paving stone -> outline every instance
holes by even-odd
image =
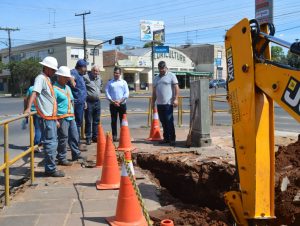
[[[0,217],[0,225],[3,226],[34,226],[38,220],[38,215],[31,215],[27,216],[10,216]]]
[[[23,195],[23,200],[32,200],[30,201],[39,200],[52,200],[56,199],[61,200],[70,199],[74,198],[74,199],[78,197],[76,190],[72,187],[68,187],[62,188],[61,187],[53,188],[50,187],[49,189],[42,189],[30,190]]]
[[[85,200],[90,199],[95,199],[99,200],[108,199],[117,199],[119,191],[117,190],[97,190],[95,185],[92,187],[87,187],[82,191],[81,198]]]
[[[67,214],[53,214],[49,215],[40,215],[38,219],[37,224],[33,226],[64,226],[65,221],[67,217]],[[77,223],[76,225],[78,225]]]
[[[72,200],[66,200],[62,201],[58,200],[50,200],[44,201],[46,200],[41,200],[39,201],[33,201],[19,202],[13,203],[13,205],[4,209],[3,214],[4,215],[8,216],[9,215],[20,215],[39,214],[57,214],[68,213],[69,210],[72,202]]]
[[[106,199],[104,200],[80,200],[82,201],[77,200],[75,201],[71,210],[71,214],[78,213],[82,213],[82,212],[86,213],[91,212],[103,212],[112,211],[116,209],[116,207],[117,199]]]
[[[90,226],[105,226],[110,225],[106,222],[105,217],[109,217],[114,215],[114,212],[110,211],[106,211],[108,212],[98,213],[86,213],[83,218],[82,214],[71,214],[68,219],[66,225],[67,226],[75,226],[79,225]]]

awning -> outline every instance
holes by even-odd
[[[203,77],[212,77],[213,75],[213,73],[211,72],[204,72],[188,71],[173,71],[171,72],[178,76],[188,76]]]

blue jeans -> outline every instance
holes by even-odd
[[[72,158],[72,159],[76,159],[80,154],[81,153],[78,147],[79,143],[78,142],[78,134],[77,127],[75,121],[76,120],[70,120],[63,119],[59,120],[60,124],[60,128],[58,128],[58,142],[57,153],[58,151],[57,157],[58,161],[62,162],[67,160],[66,155],[67,157],[67,143],[68,143],[71,150]]]
[[[83,103],[74,103],[74,109],[75,119],[77,127],[79,137],[78,135],[78,143],[80,143],[80,136],[81,128],[83,120],[84,108],[85,104]]]
[[[41,118],[40,123],[41,127],[42,140],[45,156],[45,172],[49,173],[53,173],[56,169],[55,158],[56,158],[57,148],[58,143],[57,140],[57,129],[56,120],[46,120]]]
[[[37,115],[33,115],[34,131],[35,131],[34,140],[34,145],[37,145],[41,143],[41,135],[40,122],[41,118]]]
[[[176,139],[174,123],[173,110],[173,105],[165,104],[167,105],[157,105],[157,107],[159,118],[163,128],[163,134],[164,140],[169,141],[175,141]]]
[[[86,139],[88,140],[92,139],[95,140],[97,139],[98,131],[98,125],[100,120],[100,116],[101,108],[100,100],[96,101],[92,101],[94,102],[88,101],[87,102],[87,108],[85,111],[85,131]]]

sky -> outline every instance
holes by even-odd
[[[18,45],[67,36],[83,38],[82,17],[75,16],[75,13],[81,13],[88,10],[92,13],[86,16],[86,26],[87,38],[107,40],[119,35],[124,36],[124,44],[120,48],[131,47],[139,47],[143,46],[144,42],[140,41],[140,35],[139,26],[140,20],[160,20],[165,22],[166,41],[165,45],[174,46],[182,45],[187,43],[192,44],[202,44],[206,43],[215,44],[223,44],[226,29],[228,29],[243,18],[253,19],[255,15],[255,0],[179,0],[154,0],[150,1],[140,0],[50,0],[0,0],[1,13],[0,16],[0,27],[6,27],[19,28],[20,30],[11,33],[13,47]],[[274,22],[276,29],[276,36],[287,41],[292,42],[300,37],[300,0],[274,0]],[[7,32],[0,30],[0,49],[6,47],[7,41]],[[116,48],[107,44],[104,48]]]

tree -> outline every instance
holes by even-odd
[[[300,56],[297,55],[292,53],[289,51],[287,55],[287,63],[291,66],[296,68],[300,68]]]
[[[23,61],[14,62],[8,63],[8,67],[10,70],[12,81],[11,80],[12,85],[12,89],[11,91],[13,96],[17,93],[23,94],[24,89],[30,85],[30,80],[31,78],[36,76],[41,70],[41,66],[39,63],[39,59],[30,58]]]
[[[283,62],[285,59],[285,55],[283,49],[279,46],[272,46],[271,49],[271,59],[274,61],[279,62]]]

